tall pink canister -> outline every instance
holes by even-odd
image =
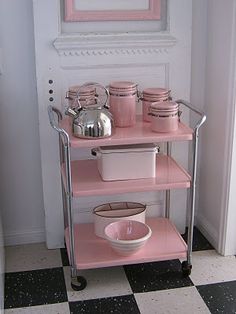
[[[137,84],[133,82],[127,81],[117,81],[109,83],[109,100],[110,110],[113,116],[115,127],[131,127],[135,125],[136,121],[136,110],[137,88]]]

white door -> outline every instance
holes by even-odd
[[[63,1],[55,0],[34,0],[35,43],[40,133],[43,187],[47,245],[51,248],[64,246],[62,205],[60,181],[58,142],[57,133],[50,128],[47,113],[47,106],[51,104],[63,111],[66,105],[65,94],[70,85],[79,85],[87,81],[96,81],[106,85],[113,80],[131,80],[138,83],[140,89],[153,86],[165,87],[170,88],[174,99],[181,98],[188,100],[190,93],[191,35],[192,0],[161,0],[161,20],[117,21],[64,22]],[[141,201],[147,203],[149,210],[149,215],[162,213],[164,206],[164,193],[147,193],[133,194],[94,198],[83,198],[74,202],[75,218],[80,221],[88,221],[92,220],[91,209],[98,203],[121,199]],[[172,193],[172,217],[180,231],[184,231],[185,224],[186,198],[186,191],[179,190]],[[178,161],[187,167],[188,157],[188,148],[186,144],[178,144],[173,146],[173,152]],[[88,158],[91,152],[85,150],[80,153],[79,158]],[[78,157],[76,152],[72,152],[75,159]],[[139,104],[137,110],[141,109]]]

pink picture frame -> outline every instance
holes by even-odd
[[[92,21],[116,21],[129,20],[127,21],[134,20],[156,20],[160,19],[161,8],[160,7],[160,0],[149,0],[149,8],[146,10],[88,10],[79,10],[75,8],[75,0],[65,0],[65,22]]]

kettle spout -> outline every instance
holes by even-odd
[[[69,107],[68,107],[65,112],[65,114],[71,117],[75,118],[76,117],[78,113],[73,109]]]

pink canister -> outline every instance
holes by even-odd
[[[84,106],[95,105],[96,103],[96,88],[93,86],[89,86],[83,87],[76,85],[70,87],[66,94],[66,98],[67,98],[69,103],[69,107],[74,108],[78,107],[78,98],[79,100],[81,105]]]
[[[137,88],[137,84],[132,82],[126,81],[117,81],[109,84],[109,91],[110,99],[109,103],[111,112],[113,116],[115,127],[130,127],[134,125],[136,121],[136,108]]]
[[[172,132],[177,130],[178,129],[179,117],[179,107],[178,103],[171,101],[162,101],[164,102],[160,102],[152,103],[150,108],[151,124],[151,130],[155,132]]]
[[[149,122],[151,121],[151,116],[149,115],[150,111],[150,107],[152,103],[157,102],[165,101],[169,100],[170,96],[170,90],[163,88],[158,88],[154,87],[152,88],[148,88],[144,90],[143,89],[142,98],[142,103],[143,119],[144,121]]]

